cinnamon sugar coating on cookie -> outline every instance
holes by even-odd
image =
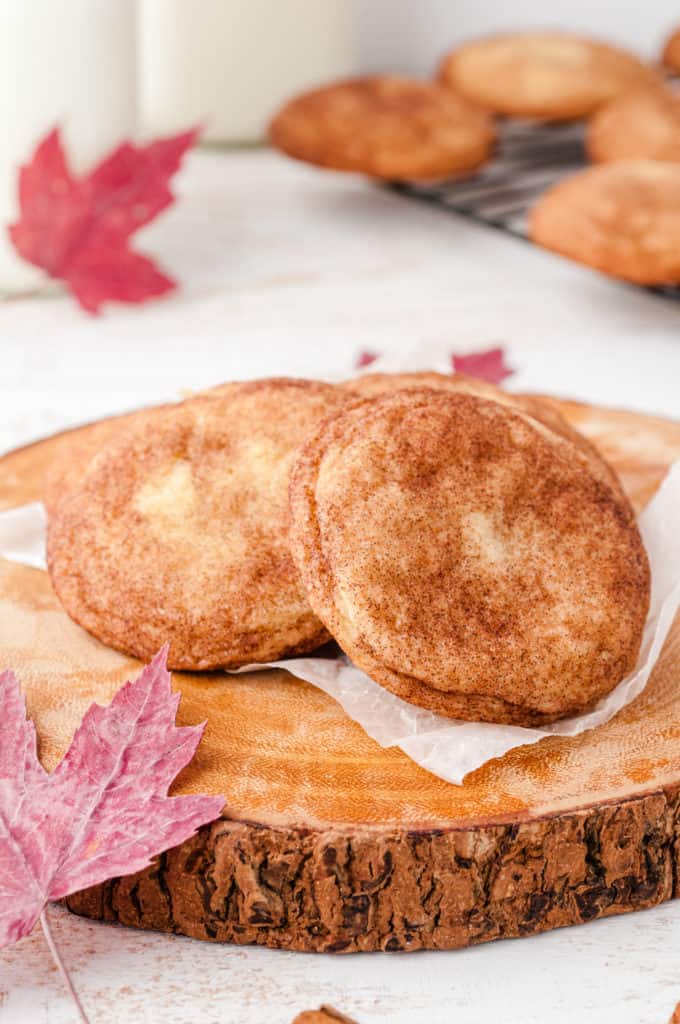
[[[309,606],[289,553],[287,523],[288,478],[296,447],[319,420],[347,402],[347,396],[334,387],[314,382],[280,379],[236,385],[219,397],[200,397],[153,414],[99,452],[77,487],[48,522],[48,564],[53,586],[69,615],[105,644],[145,659],[170,641],[170,667],[200,670],[275,659],[286,654],[310,650],[327,640],[328,634]]]
[[[639,284],[654,285],[669,285],[680,283],[680,164],[651,160],[616,162],[589,168],[560,182],[541,197],[530,213],[529,232],[533,242],[607,273]]]
[[[444,58],[439,70],[439,80],[479,105],[499,114],[542,120],[570,120],[587,116],[604,103],[629,89],[658,82],[659,74],[629,52],[566,32],[504,34],[470,41],[457,48]]]
[[[290,156],[319,166],[362,173],[380,179],[437,179],[474,170],[488,159],[496,139],[493,122],[487,113],[435,83],[394,76],[360,78],[343,81],[306,93],[291,100],[274,117],[269,130],[271,144]]]
[[[446,375],[430,371],[398,373],[369,373],[346,381],[341,386],[362,397],[371,397],[411,388],[431,388],[435,390],[469,394],[505,405],[531,417],[553,432],[576,446],[588,463],[591,472],[611,488],[631,517],[633,512],[628,499],[614,470],[589,440],[571,426],[555,407],[536,396],[508,392],[486,381],[460,373]]]
[[[153,418],[158,411],[171,409],[176,403],[166,403],[162,405],[144,408],[84,425],[71,431],[72,437],[65,436],[63,444],[45,474],[43,498],[48,515],[55,514],[60,503],[81,481],[85,472],[96,455],[111,442],[120,438],[128,429],[144,425],[147,416],[151,415],[151,430],[154,422]],[[190,399],[209,398],[227,395],[243,385],[236,382],[225,382],[207,390],[190,394]]]
[[[56,514],[58,506],[79,485],[93,458],[107,445],[130,429],[141,425],[149,413],[153,416],[161,409],[169,409],[170,405],[149,409],[145,409],[98,421],[74,430],[72,440],[66,439],[57,456],[50,465],[45,475],[43,498],[48,515]]]
[[[635,665],[649,602],[649,567],[638,531],[607,486],[595,479],[573,446],[555,442],[527,418],[506,407],[470,395],[408,390],[361,403],[326,420],[303,446],[291,476],[291,545],[311,605],[349,656],[375,680],[404,699],[450,717],[534,725],[586,710],[611,690]]]

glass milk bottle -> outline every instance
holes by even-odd
[[[0,111],[3,119],[0,134],[0,295],[35,290],[46,281],[42,271],[19,258],[8,239],[7,226],[18,217],[17,178],[19,166],[28,161],[40,140],[53,128],[59,125],[71,170],[82,174],[134,130],[136,105],[135,56],[135,0],[0,0]]]
[[[237,143],[261,141],[265,137],[267,122],[278,105],[298,91],[354,73],[356,64],[355,31],[355,4],[350,0],[159,0],[140,0],[140,87],[141,119],[144,130],[153,133],[170,133],[195,123],[203,125],[203,141]]]

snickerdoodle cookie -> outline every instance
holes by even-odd
[[[277,113],[270,126],[270,138],[273,145],[290,156],[319,166],[362,173],[380,179],[436,179],[472,171],[484,163],[491,153],[496,135],[490,115],[436,83],[394,76],[358,78],[339,82],[294,98]]]
[[[145,426],[151,436],[156,421],[154,415],[159,409],[171,409],[175,403],[167,403],[160,406],[148,407],[95,422],[67,432],[57,453],[46,471],[43,492],[43,499],[48,515],[55,514],[59,504],[81,480],[90,463],[100,450],[119,437],[131,427]],[[188,393],[187,397],[194,399],[228,395],[233,389],[242,386],[236,382],[225,382],[211,389]],[[146,421],[151,412],[151,419]]]
[[[664,47],[662,55],[662,62],[668,69],[674,72],[680,72],[680,28],[669,37]]]
[[[439,80],[474,102],[498,114],[544,120],[570,120],[587,116],[605,102],[631,88],[657,82],[659,77],[657,72],[630,53],[580,36],[562,32],[506,34],[474,40],[460,46],[443,59],[439,72]]]
[[[450,717],[534,725],[586,710],[613,688],[635,666],[649,601],[649,567],[638,531],[610,490],[593,476],[576,450],[508,407],[469,395],[406,389],[341,410],[319,426],[301,449],[291,475],[291,548],[312,607],[353,661],[379,683],[406,700]]]
[[[649,160],[615,162],[589,168],[560,182],[541,197],[530,213],[529,236],[538,244],[612,275],[643,285],[670,285],[680,283],[680,164]]]
[[[503,390],[488,382],[459,373],[447,375],[429,371],[367,374],[346,381],[341,386],[363,397],[369,397],[410,388],[429,388],[457,393],[466,393],[511,407],[539,422],[545,427],[574,444],[588,462],[591,470],[596,477],[609,485],[632,517],[633,513],[628,499],[614,470],[586,437],[572,427],[554,406],[537,396],[512,393]]]
[[[63,442],[45,475],[43,494],[43,499],[49,516],[55,514],[59,505],[81,481],[90,463],[100,450],[131,427],[139,427],[146,422],[146,418],[151,412],[151,426],[154,421],[154,415],[160,408],[167,409],[172,407],[168,405],[152,409],[145,409],[95,422],[74,430],[64,437]]]
[[[309,381],[274,379],[234,386],[224,397],[201,397],[151,415],[99,452],[81,482],[48,523],[48,565],[54,588],[70,616],[107,645],[146,659],[169,640],[171,667],[198,670],[272,660],[286,654],[314,649],[329,636],[309,607],[289,553],[287,530],[289,472],[296,448],[318,420],[349,401],[347,395],[331,386]]]
[[[590,158],[597,162],[603,162],[645,158],[665,161],[680,162],[680,94],[669,89],[658,88],[629,93],[607,104],[596,113],[588,124],[587,137],[587,148]]]

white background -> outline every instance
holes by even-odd
[[[349,373],[359,349],[404,351],[422,343],[461,352],[503,343],[517,372],[509,387],[540,390],[667,415],[680,416],[680,306],[611,280],[507,237],[397,197],[359,180],[313,171],[266,153],[192,155],[178,185],[182,201],[139,239],[184,285],[176,297],[138,309],[110,309],[99,319],[86,316],[60,294],[0,304],[0,451],[72,424],[234,377],[280,373],[335,376]],[[527,939],[449,953],[334,958],[218,946],[92,924],[55,911],[55,929],[93,1022],[289,1024],[295,1013],[327,1000],[366,1024],[599,1024],[665,1024],[680,996],[680,904],[670,903],[655,910]],[[582,0],[554,8],[534,0],[502,5],[466,0],[368,0],[361,8],[363,66],[427,70],[455,39],[507,25],[559,25],[587,29],[653,53],[679,11],[672,3],[589,4]],[[0,1021],[4,1024],[67,1024],[75,1019],[39,932],[0,954]]]
[[[192,155],[178,185],[182,200],[138,241],[139,246],[155,254],[184,284],[176,297],[141,308],[108,310],[100,319],[86,316],[61,295],[0,305],[2,376],[0,451],[66,425],[233,377],[269,374],[343,375],[349,373],[358,350],[405,351],[423,343],[461,352],[503,342],[517,374],[508,382],[512,388],[545,390],[668,415],[680,415],[680,305],[603,277],[587,269],[351,177],[318,172],[267,153],[226,154],[209,151]],[[592,1024],[665,1024],[680,996],[680,903],[531,939],[496,943],[463,952],[334,958],[219,946],[91,924],[62,913],[55,928],[93,1021],[165,1024],[289,1024],[295,1013],[327,1000],[367,1024]],[[68,1024],[75,1019],[39,932],[0,954],[0,1021],[4,1024]]]
[[[451,45],[472,36],[506,30],[546,28],[566,29],[599,36],[606,40],[635,49],[651,59],[656,57],[665,38],[680,22],[680,10],[675,0],[626,0],[603,2],[596,0],[572,0],[568,3],[541,0],[387,0],[360,0],[358,9],[361,64],[365,70],[395,70],[428,72]]]

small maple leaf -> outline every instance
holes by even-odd
[[[497,385],[501,384],[503,380],[512,375],[515,371],[506,364],[504,348],[499,347],[462,355],[452,354],[451,360],[453,371],[457,373],[462,373],[488,382]]]
[[[180,166],[182,158],[197,136],[196,129],[140,147],[125,141],[88,174],[78,178],[70,171],[58,129],[54,129],[40,142],[31,159],[19,172],[19,220],[8,228],[11,241],[20,256],[66,284],[82,307],[96,314],[102,303],[109,300],[136,303],[172,290],[176,283],[154,265],[152,260],[132,250],[129,245],[131,235],[153,219],[174,200],[168,182]]]
[[[26,717],[25,702],[13,672],[0,675],[0,948],[30,933],[46,903],[115,876],[133,873],[148,865],[154,856],[184,841],[201,826],[219,817],[225,801],[221,796],[167,796],[168,788],[178,773],[192,758],[206,725],[179,728],[174,724],[180,694],[173,694],[166,665],[167,649],[163,649],[134,682],[126,682],[106,708],[93,703],[86,713],[61,763],[48,775],[37,758],[35,725]]]
[[[379,354],[368,350],[361,350],[358,355],[355,361],[354,368],[357,369],[365,368],[373,363],[379,358]]]

